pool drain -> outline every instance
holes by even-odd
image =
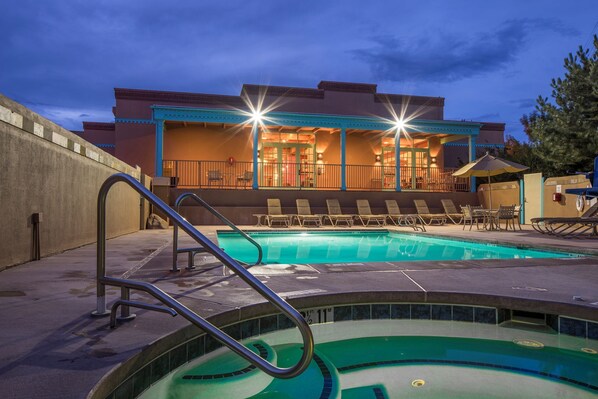
[[[585,348],[581,348],[581,351],[588,354],[594,354],[592,355],[598,354],[598,351],[594,349],[590,348],[583,347]]]
[[[539,349],[543,348],[544,344],[538,341],[533,340],[529,339],[514,339],[513,342],[518,345],[530,348]]]
[[[416,379],[411,382],[412,387],[418,388],[423,386],[425,383],[425,381],[421,379]]]

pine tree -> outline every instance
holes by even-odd
[[[594,36],[594,53],[590,56],[590,50],[584,50],[581,45],[575,55],[571,54],[564,60],[565,71],[565,77],[552,80],[552,101],[541,97],[537,99],[536,110],[530,115],[524,115],[521,121],[530,140],[530,146],[533,154],[542,161],[543,172],[549,176],[568,174],[575,171],[587,171],[593,169],[593,160],[598,154],[598,36]]]

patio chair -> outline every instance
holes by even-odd
[[[470,232],[475,221],[476,227],[479,231],[479,222],[485,223],[485,217],[482,215],[476,214],[473,207],[469,205],[461,206],[462,214],[463,226],[463,230],[465,230],[465,226],[469,223],[470,227]]]
[[[339,203],[338,199],[327,199],[326,202],[327,206],[328,214],[323,216],[323,222],[327,217],[333,226],[337,226],[339,222],[340,223],[345,223],[348,227],[352,227],[354,223],[354,215],[350,214],[343,214]]]
[[[463,213],[458,211],[454,203],[451,199],[442,199],[441,202],[443,206],[445,213],[446,216],[455,224],[460,224],[463,220]]]
[[[388,214],[386,216],[390,219],[393,224],[400,226],[409,226],[416,230],[421,229],[421,231],[425,231],[425,225],[423,221],[418,214],[402,214],[396,200],[387,200],[385,201]]]
[[[386,223],[386,215],[382,215],[378,214],[379,215],[372,214],[369,203],[367,199],[356,200],[358,211],[357,219],[361,221],[364,226],[369,226],[370,222],[375,222],[379,226],[384,226]]]
[[[211,186],[215,181],[218,185],[222,186],[224,181],[223,175],[221,171],[219,170],[209,170],[208,173],[208,186]]]
[[[510,224],[515,232],[514,215],[515,205],[510,206],[506,206],[500,205],[496,215],[493,216],[495,222],[499,231],[501,229],[500,224],[501,220],[505,220],[505,230],[508,230]]]
[[[514,215],[513,213],[514,221],[515,222],[516,222],[519,228],[520,231],[521,229],[522,231],[520,218],[521,214],[521,205],[516,205],[514,209]]]
[[[289,215],[283,214],[282,211],[280,201],[278,198],[272,199],[267,199],[268,213],[266,216],[266,221],[269,227],[272,227],[272,223],[282,223],[285,227],[289,227],[290,223],[290,219]]]
[[[316,227],[320,227],[322,225],[322,221],[321,216],[312,214],[309,202],[307,199],[296,199],[297,213],[295,216],[300,226],[304,227],[306,223],[313,223]]]
[[[444,225],[447,218],[445,214],[431,213],[429,209],[425,200],[413,200],[416,207],[418,215],[421,217],[425,224],[429,225],[435,222],[439,225]]]
[[[242,175],[238,176],[237,177],[237,185],[238,185],[242,184],[245,188],[249,182],[250,183],[253,179],[253,172],[251,171],[244,171]]]

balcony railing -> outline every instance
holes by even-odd
[[[253,163],[244,161],[229,162],[225,161],[167,160],[163,162],[164,176],[171,177],[172,184],[180,187],[210,189],[251,189],[253,185]],[[258,188],[340,190],[342,164],[322,164],[258,162]],[[442,192],[469,191],[469,178],[456,178],[451,175],[456,169],[435,167],[401,167],[400,180],[401,190],[435,191]],[[394,191],[396,183],[395,166],[363,165],[345,165],[347,190]]]

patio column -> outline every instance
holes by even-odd
[[[395,191],[400,193],[401,189],[401,172],[400,165],[401,167],[400,160],[400,131],[397,130],[397,132],[395,135]]]
[[[258,156],[259,134],[259,127],[258,123],[254,123],[252,131],[253,137],[253,174],[252,189],[256,190],[259,188],[258,181]]]
[[[156,153],[155,154],[155,177],[161,177],[163,174],[163,140],[164,120],[155,120],[156,127],[155,148]]]
[[[476,136],[470,136],[469,139],[469,162],[471,162],[475,161],[476,157]],[[474,176],[470,177],[470,191],[472,192],[476,192],[476,178],[477,177]]]
[[[340,132],[341,166],[341,191],[346,191],[346,128],[342,126]]]

